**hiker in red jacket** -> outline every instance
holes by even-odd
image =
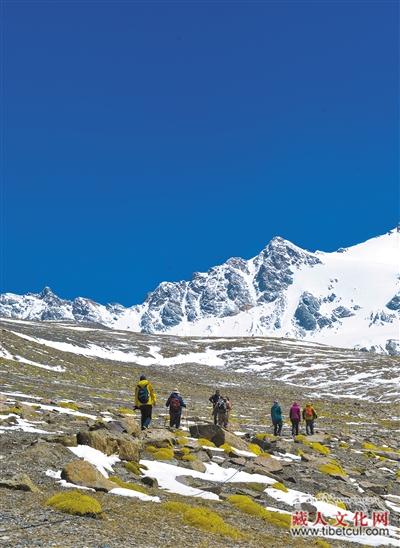
[[[300,407],[297,402],[294,402],[290,408],[289,417],[291,421],[292,427],[292,436],[294,437],[298,435],[299,433],[299,425],[301,418],[301,411]]]
[[[181,417],[182,413],[182,409],[186,407],[186,405],[177,388],[175,388],[169,397],[166,402],[166,407],[169,407],[170,421],[170,428],[174,427],[179,428],[180,426]]]

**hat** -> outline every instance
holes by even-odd
[[[173,392],[178,393],[179,393],[179,392],[178,388],[174,388],[173,391]]]
[[[278,403],[278,400],[274,400],[273,404],[274,403]]]

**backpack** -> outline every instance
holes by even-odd
[[[217,403],[217,408],[218,412],[225,412],[227,411],[227,407],[226,402],[222,399],[220,399]]]
[[[306,407],[305,410],[305,414],[306,420],[309,420],[314,418],[314,411],[312,407]]]
[[[171,411],[176,411],[180,410],[181,406],[180,401],[178,397],[175,396],[170,399],[170,403],[169,406]]]
[[[148,386],[146,385],[142,386],[139,386],[138,395],[138,401],[142,404],[147,404],[149,400],[149,395]]]

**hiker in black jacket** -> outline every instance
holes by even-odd
[[[214,424],[217,425],[217,407],[216,409],[217,404],[221,397],[220,392],[217,388],[215,392],[209,399],[213,406],[213,410],[212,413],[214,420]]]
[[[186,408],[186,405],[177,388],[175,388],[169,397],[166,402],[166,407],[169,407],[170,421],[170,428],[174,427],[179,428],[181,419],[182,411],[183,408]]]

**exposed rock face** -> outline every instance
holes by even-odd
[[[75,460],[64,467],[61,474],[61,478],[76,485],[87,487],[94,489],[97,491],[103,491],[107,492],[116,487],[116,484],[104,477],[96,468],[86,461],[82,460]]]
[[[391,310],[397,311],[400,310],[400,293],[397,293],[385,306]]]

